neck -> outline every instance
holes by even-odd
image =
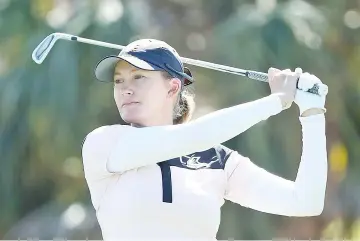
[[[131,126],[139,128],[146,127],[154,126],[158,126],[173,125],[173,119],[171,115],[170,118],[163,118],[150,120],[139,123],[131,123]]]

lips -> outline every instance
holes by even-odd
[[[133,102],[127,102],[122,104],[122,107],[131,106],[132,105],[139,104],[139,102],[131,101]]]

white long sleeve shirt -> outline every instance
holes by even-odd
[[[325,126],[325,118],[323,114],[307,117],[300,117],[303,137],[303,147],[300,166],[295,182],[274,175],[259,167],[237,152],[219,144],[232,138],[259,122],[281,112],[282,108],[278,96],[272,95],[255,101],[214,112],[189,123],[173,126],[163,126],[140,128],[118,125],[100,127],[88,134],[83,146],[83,160],[85,176],[90,192],[93,205],[96,211],[104,240],[215,240],[220,222],[220,209],[226,199],[249,208],[263,212],[288,216],[308,216],[319,215],[323,208],[327,176],[327,160]]]

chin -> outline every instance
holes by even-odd
[[[141,113],[120,113],[121,117],[123,121],[129,124],[141,124],[142,121],[141,120],[143,119],[140,114]]]

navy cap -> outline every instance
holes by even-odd
[[[107,56],[98,63],[95,69],[95,75],[98,80],[104,82],[113,82],[113,77],[116,64],[120,60],[126,61],[136,67],[142,69],[147,70],[166,71],[172,76],[181,80],[185,86],[192,84],[194,80],[189,69],[183,66],[183,64],[176,50],[166,43],[162,41],[153,39],[141,39],[133,42],[128,45],[116,56]]]

